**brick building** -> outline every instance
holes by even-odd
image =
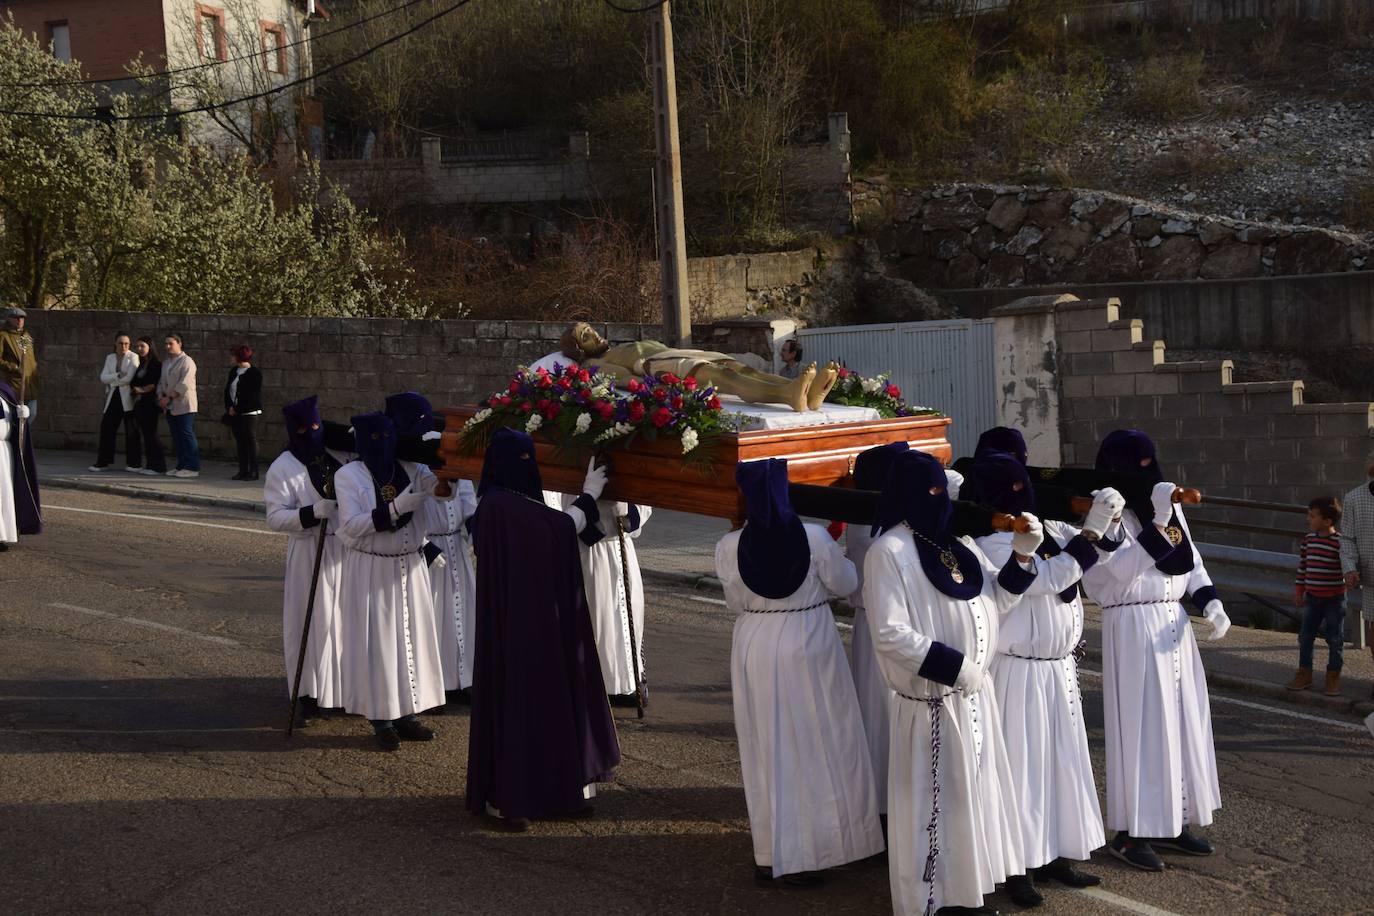
[[[313,68],[308,40],[310,24],[326,14],[323,4],[307,0],[0,0],[0,18],[12,15],[15,25],[49,47],[56,56],[79,63],[88,79],[101,81],[103,93],[149,91],[128,78],[128,65],[137,58],[155,71],[190,69],[171,76],[160,91],[170,95],[174,109],[195,107],[197,96],[192,84],[213,82],[224,98],[253,95],[312,74]],[[318,104],[304,92],[291,88],[265,102],[180,118],[180,128],[197,141],[214,147],[250,147],[266,121],[283,124],[281,141],[298,144],[308,151],[322,143],[323,116]]]

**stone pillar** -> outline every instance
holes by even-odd
[[[1058,347],[1055,313],[1058,305],[1076,302],[1076,297],[1066,294],[1023,298],[992,310],[996,367],[996,390],[998,423],[1020,429],[1026,438],[1030,463],[1041,466],[1058,467],[1061,461],[1060,396],[1058,380]]]

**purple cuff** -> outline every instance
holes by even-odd
[[[627,533],[636,531],[642,526],[642,520],[640,512],[636,504],[630,503],[628,513],[625,524],[625,529]]]
[[[1137,537],[1138,541],[1156,562],[1163,560],[1171,554],[1176,548],[1169,540],[1152,522],[1144,526]]]
[[[1014,595],[1020,595],[1025,593],[1036,578],[1036,573],[1023,569],[1013,554],[1007,561],[997,576],[998,585],[1005,591]]]
[[[422,548],[427,566],[432,566],[438,557],[442,555],[442,550],[431,542],[426,542]]]
[[[379,532],[391,531],[395,529],[389,505],[385,505],[377,508],[372,511],[372,517],[375,530]]]
[[[951,687],[955,684],[964,659],[964,654],[948,645],[933,641],[917,674],[921,677]]]
[[[1112,553],[1121,547],[1122,541],[1113,539],[1103,536],[1095,544],[1096,548],[1106,553]]]
[[[1203,587],[1192,593],[1188,596],[1190,601],[1198,611],[1200,613],[1204,613],[1207,605],[1214,600],[1220,600],[1217,590],[1214,586],[1209,585]]]
[[[300,523],[303,529],[308,529],[316,526],[320,523],[313,511],[313,506],[306,506],[299,509],[299,517]]]
[[[1078,563],[1084,572],[1090,569],[1098,560],[1098,555],[1091,542],[1081,534],[1071,539],[1065,546],[1064,551],[1072,556]]]

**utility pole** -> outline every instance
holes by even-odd
[[[655,171],[655,217],[660,239],[659,251],[664,334],[670,346],[691,348],[692,342],[683,205],[680,150],[670,3],[665,0],[652,15],[650,40],[654,78],[654,97],[657,164]]]

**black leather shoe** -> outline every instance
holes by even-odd
[[[385,728],[375,733],[376,740],[380,748],[385,751],[398,751],[401,745],[401,739],[396,728]]]
[[[400,739],[411,741],[431,741],[435,736],[435,731],[421,723],[418,719],[399,719],[395,724],[395,730]]]
[[[758,884],[769,887],[804,888],[818,887],[826,883],[823,875],[817,872],[798,872],[774,878],[771,867],[755,866],[755,880]]]
[[[1053,879],[1068,887],[1077,888],[1083,888],[1101,885],[1101,880],[1098,876],[1077,870],[1068,859],[1059,858],[1040,868],[1032,870],[1036,880]]]
[[[1043,905],[1044,897],[1037,891],[1028,875],[1022,875],[1008,876],[1005,885],[1006,890],[1016,905],[1023,908],[1031,908]]]
[[[1153,850],[1149,842],[1129,836],[1125,831],[1120,831],[1108,848],[1108,852],[1115,857],[1133,867],[1144,871],[1159,872],[1164,870],[1164,863]]]
[[[241,481],[247,479],[247,475],[241,472],[239,472],[229,478],[234,481]]]
[[[1152,846],[1170,852],[1176,852],[1196,856],[1211,856],[1215,850],[1211,843],[1206,840],[1192,835],[1186,829],[1178,836],[1173,838],[1152,840]]]

